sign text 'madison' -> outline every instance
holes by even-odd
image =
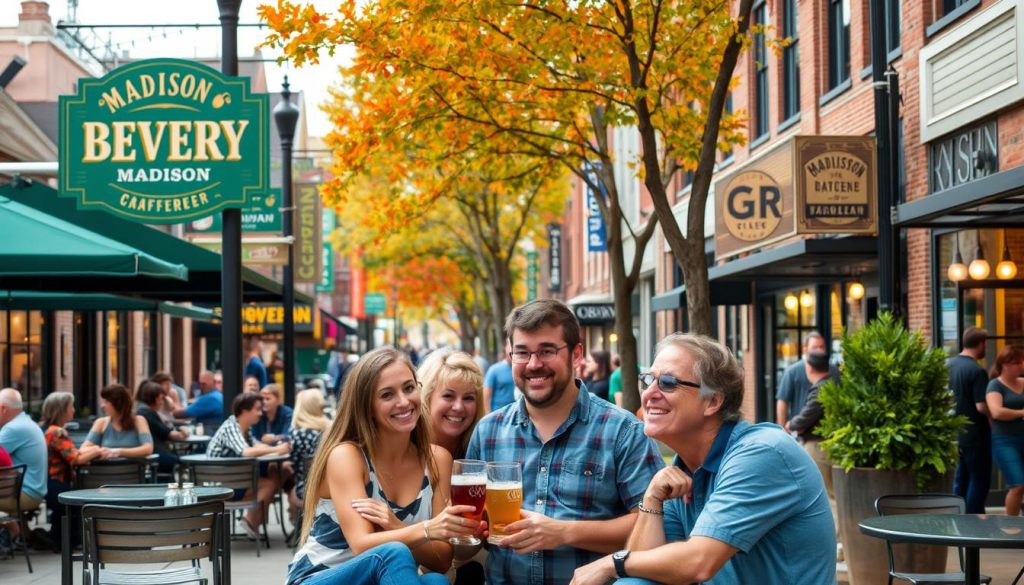
[[[77,95],[60,97],[60,194],[76,197],[79,208],[98,208],[131,219],[152,223],[177,223],[209,215],[226,207],[242,207],[250,193],[265,193],[269,183],[268,101],[266,94],[251,94],[248,78],[226,77],[210,67],[190,61],[171,59],[154,59],[128,64],[99,79],[81,79]]]

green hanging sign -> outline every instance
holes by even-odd
[[[99,209],[124,218],[145,223],[179,223],[206,216],[225,208],[244,207],[250,195],[269,192],[269,96],[250,92],[249,78],[224,76],[213,68],[191,61],[175,59],[154,59],[135,62],[116,69],[100,79],[80,79],[76,96],[59,96],[59,194],[75,198],[79,209]]]

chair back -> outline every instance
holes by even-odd
[[[924,494],[901,494],[885,495],[877,498],[874,505],[877,513],[881,516],[904,514],[965,514],[966,507],[964,499],[958,495],[938,493],[926,493]],[[905,566],[910,563],[909,556],[912,548],[903,544],[894,554],[894,544],[886,540],[890,575],[897,570],[896,565]],[[937,547],[914,545],[913,550],[921,551],[921,554],[928,554],[945,555],[947,547]],[[960,548],[960,565],[963,572],[963,552]],[[935,551],[942,551],[930,553],[924,551],[930,550]]]
[[[99,576],[100,564],[147,564],[210,559],[214,567],[221,547],[224,507],[223,501],[211,501],[191,505],[162,507],[113,506],[89,504],[82,508],[84,535],[83,551],[84,563],[92,566],[92,575]]]
[[[99,488],[105,485],[118,484],[141,484],[146,483],[146,471],[149,465],[149,461],[130,459],[116,461],[94,460],[87,465],[79,466],[76,470],[76,479],[75,484],[77,489]]]
[[[259,475],[259,461],[255,458],[212,458],[207,460],[188,461],[189,476],[197,486],[209,485],[211,484],[238,490],[242,489],[249,490],[255,496]]]
[[[12,498],[17,506],[20,501],[20,496],[25,473],[27,469],[27,463],[13,466],[0,467],[0,499]]]

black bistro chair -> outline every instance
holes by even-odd
[[[26,464],[7,467],[0,467],[0,499],[13,499],[15,510],[15,516],[7,516],[0,513],[0,522],[18,522],[22,544],[21,545],[30,574],[33,570],[28,553],[28,539],[29,533],[27,524],[20,502],[23,480],[27,468]]]
[[[238,490],[248,490],[248,495],[241,500],[229,500],[224,503],[225,509],[232,513],[231,533],[234,537],[234,517],[249,509],[254,509],[261,505],[256,498],[259,473],[259,460],[255,458],[210,458],[201,460],[186,461],[188,475],[197,486],[212,485]],[[258,539],[256,549],[257,557],[260,556],[260,540],[270,549],[267,519],[269,510],[263,510],[263,523],[256,527]]]
[[[140,459],[117,459],[115,460],[95,460],[86,465],[79,466],[76,470],[75,483],[76,489],[91,489],[113,484],[140,484],[147,483],[147,471],[151,465],[149,461]]]
[[[223,542],[224,505],[221,500],[181,506],[157,507],[112,506],[89,504],[82,508],[84,532],[83,554],[84,558],[83,585],[165,585],[196,582],[206,585],[208,580],[201,573],[200,560],[208,559],[211,564],[214,585],[220,585],[225,574],[230,568],[226,548]],[[108,565],[121,564],[166,564],[189,560],[189,565],[138,572],[123,572],[111,570]]]
[[[900,514],[964,514],[966,506],[963,498],[950,494],[932,494],[884,495],[875,500],[875,511],[881,516]],[[887,540],[886,542],[888,557],[889,573],[888,584],[892,585],[894,579],[899,579],[917,585],[949,585],[965,583],[964,562],[964,551],[958,548],[960,572],[934,573],[912,573],[898,571],[895,565],[893,543]],[[982,574],[979,581],[986,584],[991,583],[991,577]]]

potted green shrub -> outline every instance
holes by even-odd
[[[816,431],[825,438],[821,446],[833,462],[833,480],[840,532],[852,585],[886,581],[885,542],[861,534],[857,526],[861,520],[875,515],[873,503],[877,497],[885,494],[921,491],[949,491],[948,475],[957,460],[956,445],[957,432],[967,419],[953,415],[953,398],[948,389],[948,372],[945,353],[940,348],[929,348],[920,332],[907,330],[892,314],[883,312],[878,318],[842,340],[844,361],[839,378],[824,385],[818,395],[825,413]],[[939,572],[945,570],[946,550],[925,547],[910,555],[920,572]]]

